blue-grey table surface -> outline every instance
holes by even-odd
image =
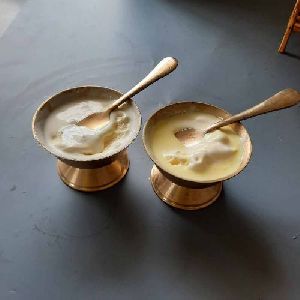
[[[106,191],[89,194],[77,192],[64,185],[56,174],[55,159],[36,145],[32,138],[31,121],[34,111],[43,100],[60,90],[70,87],[91,84],[111,87],[125,92],[144,76],[164,56],[175,56],[181,63],[175,72],[135,97],[144,121],[158,108],[176,100],[204,101],[222,107],[232,113],[238,112],[288,86],[300,90],[300,35],[294,34],[288,46],[289,55],[279,55],[277,49],[294,2],[277,0],[251,1],[228,0],[224,1],[194,0],[181,1],[157,0],[70,1],[66,0],[14,0],[20,8],[15,18],[0,38],[0,170],[0,299],[281,299],[300,299],[300,106],[243,122],[251,135],[254,151],[250,164],[240,175],[225,183],[223,194],[216,203],[205,209],[195,212],[186,212],[170,208],[156,197],[149,182],[149,174],[152,164],[145,152],[140,137],[130,146],[129,153],[131,161],[129,173],[122,183]]]

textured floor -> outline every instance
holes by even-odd
[[[293,36],[288,46],[289,55],[280,55],[276,52],[294,1],[286,0],[220,1],[122,0],[106,1],[28,0],[20,2],[19,11],[3,29],[0,41],[0,170],[0,299],[11,299],[243,299],[298,300],[300,293],[300,190],[299,186],[300,172],[300,106],[244,122],[252,138],[254,150],[251,162],[244,172],[224,185],[224,192],[219,200],[209,208],[196,212],[183,212],[170,208],[157,199],[148,180],[152,164],[144,151],[141,138],[137,139],[129,150],[131,161],[130,171],[122,183],[107,191],[91,194],[78,193],[65,186],[56,176],[55,159],[34,143],[31,132],[31,118],[36,108],[44,99],[62,89],[73,86],[88,84],[107,86],[125,91],[138,81],[164,56],[176,56],[181,63],[177,71],[134,98],[141,109],[144,121],[159,107],[175,100],[190,100],[210,102],[234,113],[248,107],[286,87],[300,88],[300,34]]]

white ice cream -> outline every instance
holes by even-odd
[[[63,154],[69,158],[79,158],[96,155],[108,156],[120,149],[133,138],[137,130],[135,127],[136,114],[133,108],[133,104],[126,103],[110,114],[110,122],[104,126],[98,129],[90,129],[84,126],[78,126],[77,123],[86,117],[96,112],[103,111],[109,105],[109,101],[88,100],[81,102],[77,101],[71,102],[56,109],[48,117],[45,124],[45,138],[48,144],[57,151]]]

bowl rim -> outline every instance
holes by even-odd
[[[132,102],[137,110],[138,114],[137,113],[138,121],[137,131],[134,137],[119,150],[115,151],[111,154],[107,156],[102,157],[98,157],[82,159],[65,157],[62,155],[57,154],[59,153],[54,153],[51,149],[41,142],[38,136],[36,129],[36,125],[37,115],[46,104],[53,98],[69,91],[77,89],[88,88],[98,88],[107,90],[119,93],[121,97],[124,94],[118,90],[104,86],[92,85],[84,85],[82,86],[76,86],[64,89],[50,96],[43,101],[37,108],[32,118],[31,126],[32,128],[32,132],[34,139],[38,144],[41,147],[52,155],[61,160],[68,161],[72,161],[80,163],[86,163],[102,161],[112,159],[114,156],[128,148],[130,144],[132,144],[139,134],[141,130],[142,124],[142,118],[140,110],[138,106],[133,99],[129,98]]]
[[[174,174],[160,166],[160,164],[151,153],[150,146],[144,141],[146,140],[145,135],[146,130],[149,123],[154,116],[161,111],[162,111],[171,106],[179,104],[185,104],[196,105],[200,104],[212,107],[222,111],[230,116],[232,115],[225,110],[216,106],[202,101],[198,101],[176,100],[176,101],[166,105],[155,111],[148,119],[145,123],[143,129],[142,133],[142,137],[144,148],[152,162],[157,166],[159,170],[161,170],[168,175],[173,178],[177,178],[182,181],[184,181],[195,184],[211,184],[222,181],[227,180],[234,177],[243,171],[246,167],[251,159],[253,147],[252,146],[252,142],[249,134],[245,126],[239,122],[235,122],[240,124],[247,135],[249,139],[249,153],[247,159],[244,164],[239,167],[235,172],[230,174],[226,176],[211,180],[192,180],[182,177],[180,177]]]

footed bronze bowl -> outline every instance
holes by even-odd
[[[178,113],[193,111],[197,111],[206,112],[222,119],[228,118],[230,114],[222,109],[212,105],[204,103],[192,102],[180,102],[165,106],[154,113],[145,124],[143,132],[143,141],[145,149],[150,158],[154,163],[151,172],[150,178],[153,189],[159,198],[166,203],[174,207],[186,210],[196,210],[207,206],[215,201],[219,196],[222,190],[223,181],[230,179],[240,173],[246,166],[250,159],[252,151],[252,146],[250,138],[245,128],[241,123],[237,123],[229,125],[240,137],[242,141],[243,153],[243,157],[238,169],[228,176],[214,180],[206,181],[189,181],[174,175],[164,169],[156,159],[152,151],[150,144],[150,134],[153,127],[159,120]]]
[[[138,134],[141,126],[141,116],[138,108],[132,100],[127,100],[132,102],[137,116],[134,126],[135,131],[132,140],[125,144],[121,150],[109,156],[93,159],[68,159],[62,155],[59,155],[50,148],[45,141],[44,132],[45,121],[47,117],[55,108],[72,100],[105,99],[118,99],[122,94],[115,90],[109,88],[97,86],[83,86],[69,89],[59,92],[42,103],[36,111],[33,117],[32,124],[32,128],[34,139],[46,150],[57,158],[57,170],[58,174],[64,183],[74,189],[87,192],[98,191],[111,187],[120,181],[127,173],[129,166],[129,159],[127,153],[127,147],[131,144]]]

